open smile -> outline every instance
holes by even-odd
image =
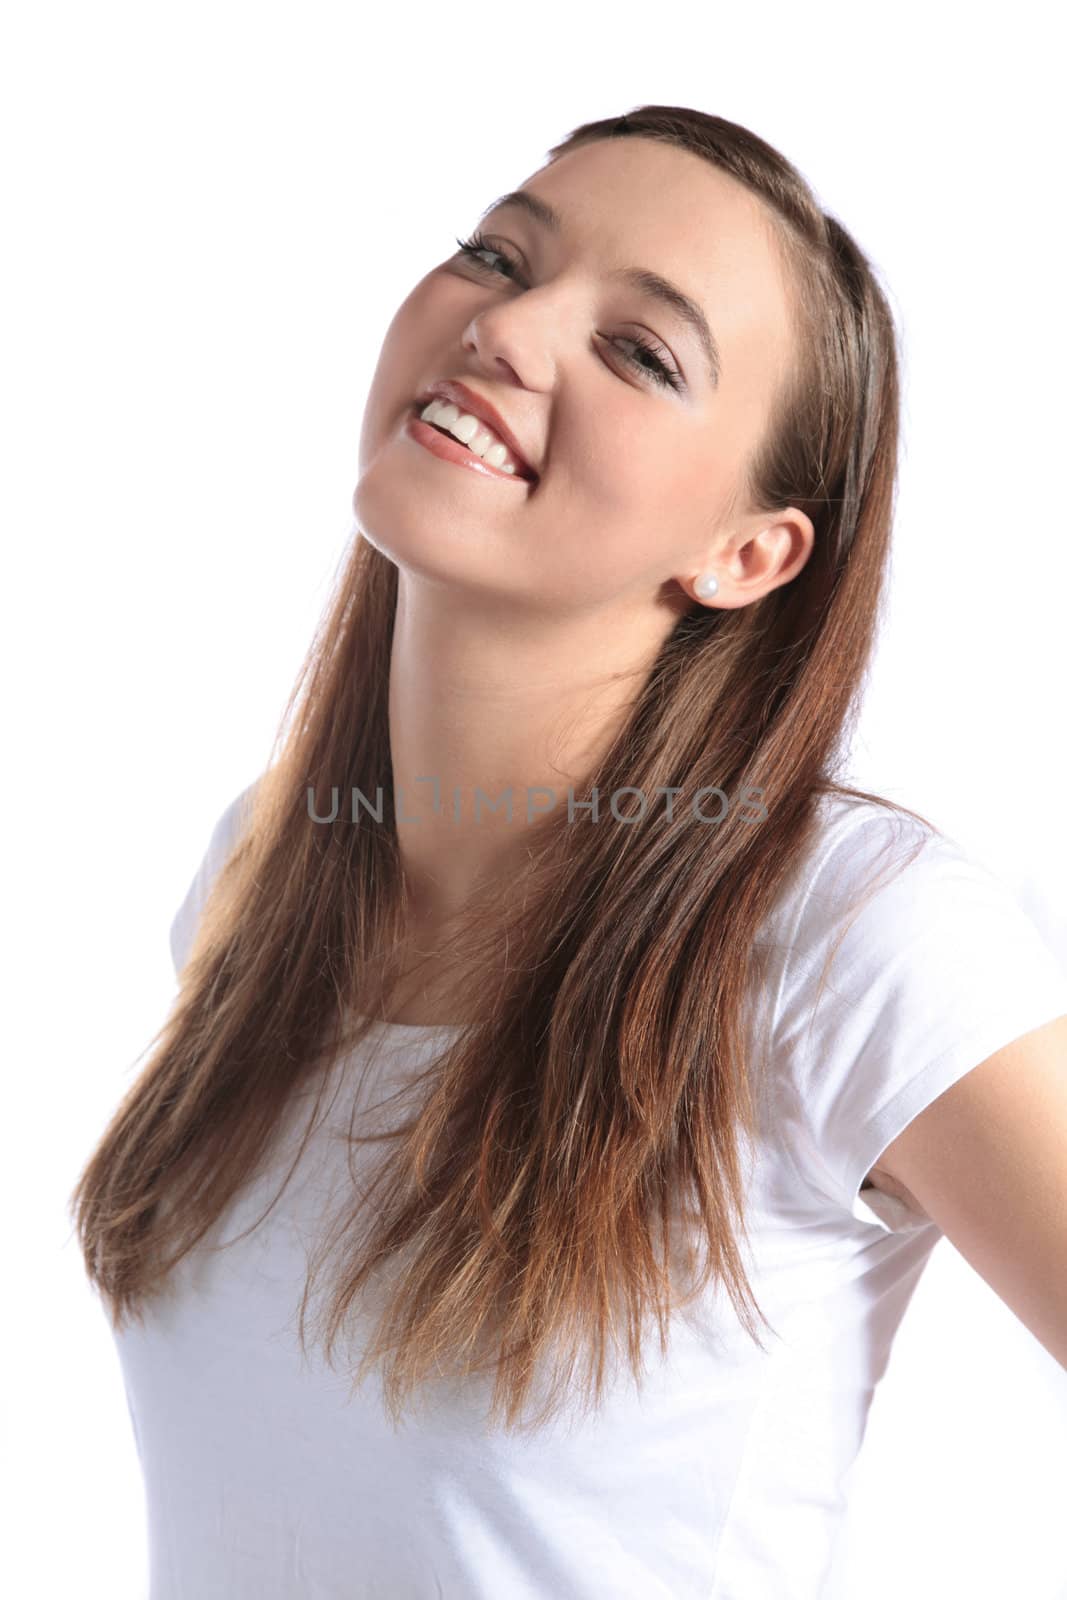
[[[489,464],[448,432],[422,420],[420,414],[425,407],[425,402],[413,404],[407,415],[403,430],[406,435],[441,460],[466,468],[486,478],[531,490],[537,482],[515,473],[509,473]]]

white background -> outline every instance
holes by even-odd
[[[175,993],[166,933],[219,813],[261,767],[350,532],[361,409],[388,319],[412,285],[577,123],[655,101],[690,105],[745,123],[789,156],[877,264],[900,320],[905,383],[904,453],[890,607],[852,777],[914,807],[1003,871],[1067,963],[1067,878],[1058,769],[1064,670],[1063,317],[1061,64],[1045,8],[675,5],[431,7],[202,3],[56,5],[8,5],[0,37],[3,509],[6,866],[5,1411],[8,1442],[3,1581],[18,1597],[142,1597],[146,1562],[139,1468],[108,1324],[86,1284],[65,1207],[69,1190]],[[1062,1521],[1067,1375],[943,1240],[909,1310],[871,1416],[836,1600],[1067,1595]]]

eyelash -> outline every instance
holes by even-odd
[[[663,360],[658,350],[639,335],[620,335],[625,342],[634,346],[635,353],[630,355],[620,351],[621,358],[655,384],[680,392],[682,381],[679,374]],[[501,276],[513,276],[518,264],[505,252],[486,243],[480,233],[476,232],[468,239],[455,239],[460,251],[475,267],[488,272],[499,272]],[[480,259],[482,251],[497,256],[511,268],[510,273],[500,271]],[[651,369],[636,358],[638,353],[648,357],[654,365]]]

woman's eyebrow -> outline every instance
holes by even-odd
[[[700,305],[676,285],[657,273],[645,268],[630,267],[616,270],[611,276],[627,283],[638,291],[658,301],[682,320],[696,333],[707,359],[709,379],[713,388],[718,388],[722,371],[721,354],[712,330]],[[562,229],[562,218],[546,201],[525,190],[519,189],[504,194],[483,211],[479,222],[484,222],[491,212],[509,206],[521,209],[547,229],[558,234]]]

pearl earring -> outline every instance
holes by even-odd
[[[700,574],[695,581],[694,588],[697,597],[703,600],[712,599],[718,591],[719,586],[717,577],[712,573]]]

